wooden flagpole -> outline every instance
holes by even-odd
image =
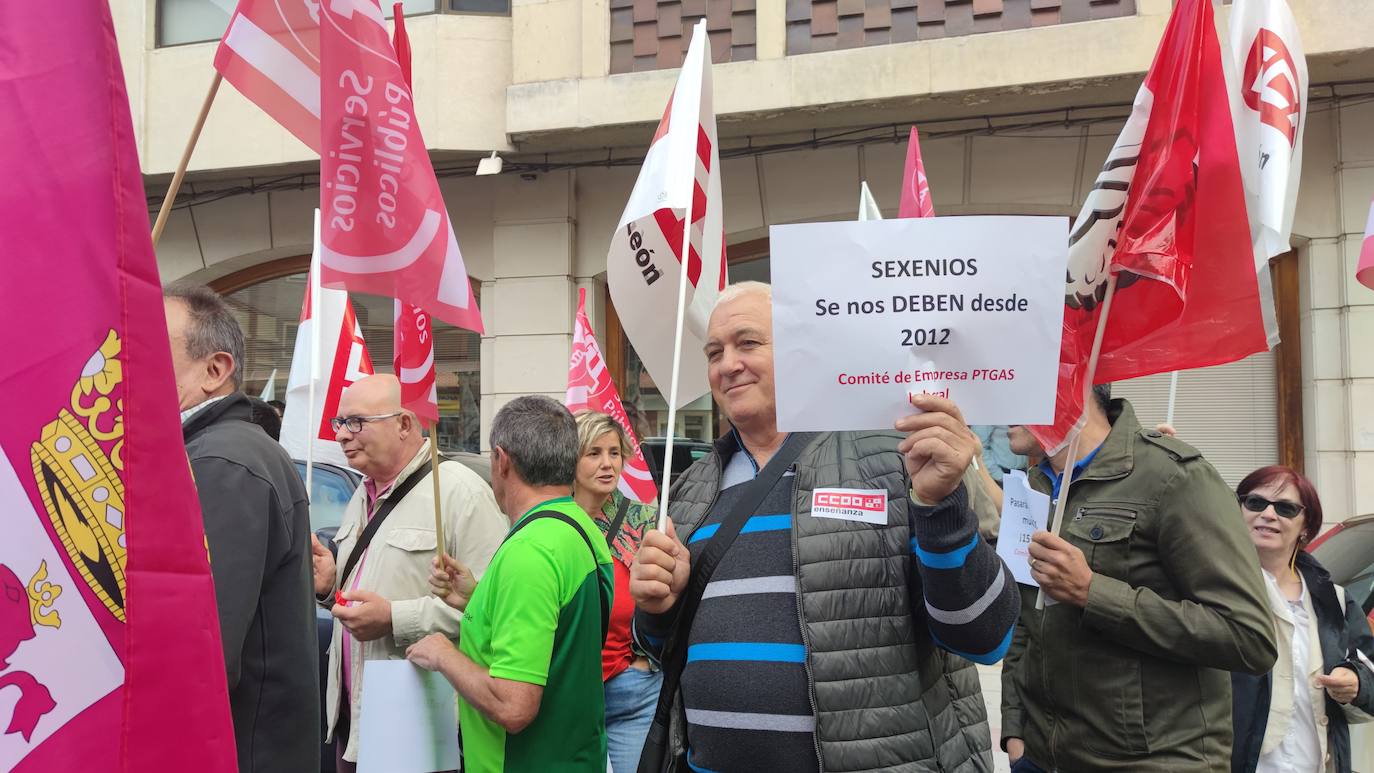
[[[1104,297],[1102,311],[1097,326],[1089,359],[1087,365],[1084,382],[1084,412],[1072,430],[1059,495],[1056,501],[1050,532],[1057,535],[1060,531],[1073,478],[1073,472],[1078,454],[1078,447],[1082,429],[1085,423],[1088,400],[1092,399],[1092,389],[1106,326],[1117,285],[1117,275],[1114,271],[1109,278]],[[1037,592],[1036,609],[1043,610],[1045,606],[1045,595],[1042,589]]]
[[[446,543],[442,518],[441,501],[441,491],[439,475],[440,457],[437,449],[438,441],[438,423],[437,418],[434,424],[430,429],[431,475],[433,487],[434,514],[435,522],[436,548],[436,557],[442,560],[446,553],[445,547]]]
[[[223,76],[216,70],[177,168],[175,172],[151,232],[152,245],[156,248],[168,220],[172,206],[178,193],[194,150]]]

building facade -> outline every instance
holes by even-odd
[[[675,79],[692,24],[706,18],[713,57],[731,279],[768,278],[770,225],[856,218],[860,180],[866,180],[889,216],[895,216],[907,127],[917,123],[937,214],[1076,214],[1128,112],[1172,7],[1164,0],[406,0],[418,113],[483,311],[485,336],[444,328],[436,335],[444,443],[479,450],[494,410],[521,393],[563,394],[578,289],[587,288],[589,311],[618,383],[648,436],[666,431],[664,402],[628,345],[604,286],[607,247]],[[1180,374],[1175,424],[1232,482],[1259,465],[1282,461],[1302,467],[1318,485],[1330,522],[1374,511],[1374,294],[1352,278],[1374,185],[1374,5],[1364,0],[1292,0],[1312,74],[1302,181],[1291,251],[1272,263],[1283,344],[1236,364]],[[249,338],[248,387],[258,389],[277,371],[280,390],[289,362],[311,244],[312,209],[319,204],[317,157],[227,85],[217,95],[158,253],[163,280],[194,278],[225,292],[239,311]],[[159,206],[213,75],[211,60],[232,3],[215,0],[112,0],[152,212]],[[354,297],[366,340],[379,371],[390,368],[391,306],[386,298]],[[1168,376],[1117,385],[1147,421],[1163,421]],[[680,414],[678,433],[705,439],[714,436],[719,419],[705,398]],[[496,150],[506,161],[502,174],[475,177],[476,161]]]

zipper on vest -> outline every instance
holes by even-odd
[[[824,772],[823,759],[819,742],[819,715],[817,703],[815,682],[811,662],[811,644],[805,623],[803,609],[798,540],[798,523],[796,502],[794,500],[792,519],[791,540],[794,574],[796,581],[796,606],[800,631],[804,647],[804,671],[807,679],[808,697],[815,721],[812,736],[819,771]],[[794,482],[794,498],[798,492]],[[790,469],[795,470],[795,463]]]
[[[1050,608],[1049,604],[1040,612],[1039,629],[1039,637],[1042,660],[1040,679],[1042,692],[1051,709],[1050,746],[1050,758],[1049,762],[1051,770],[1058,771],[1057,756],[1057,733],[1059,726],[1059,717],[1056,703],[1052,693],[1048,687],[1046,676],[1049,672],[1048,655],[1048,649],[1045,645],[1045,621]],[[1057,498],[1051,501],[1051,513],[1057,504]]]

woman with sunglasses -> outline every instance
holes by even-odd
[[[634,645],[631,633],[634,605],[629,592],[629,569],[645,532],[656,525],[656,506],[629,501],[618,489],[625,461],[633,453],[625,430],[607,414],[586,410],[576,413],[580,450],[574,481],[574,499],[602,530],[614,559],[615,582],[609,629],[602,653],[608,755],[613,773],[635,773],[646,737],[652,723],[663,676]]]
[[[1267,584],[1280,652],[1272,672],[1260,676],[1233,674],[1233,773],[1310,773],[1318,771],[1351,772],[1349,722],[1368,721],[1374,708],[1374,671],[1368,658],[1374,654],[1374,640],[1362,610],[1305,549],[1321,528],[1322,507],[1310,480],[1288,467],[1276,465],[1259,469],[1244,478],[1236,491]]]

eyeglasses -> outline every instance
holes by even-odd
[[[382,415],[364,416],[334,417],[329,420],[332,430],[336,433],[342,428],[346,427],[351,434],[361,432],[365,423],[383,420],[401,415],[401,411]]]
[[[1287,519],[1294,519],[1303,512],[1305,507],[1300,504],[1284,501],[1272,501],[1255,494],[1249,494],[1237,497],[1246,510],[1256,513],[1262,512],[1272,505],[1276,514]]]

